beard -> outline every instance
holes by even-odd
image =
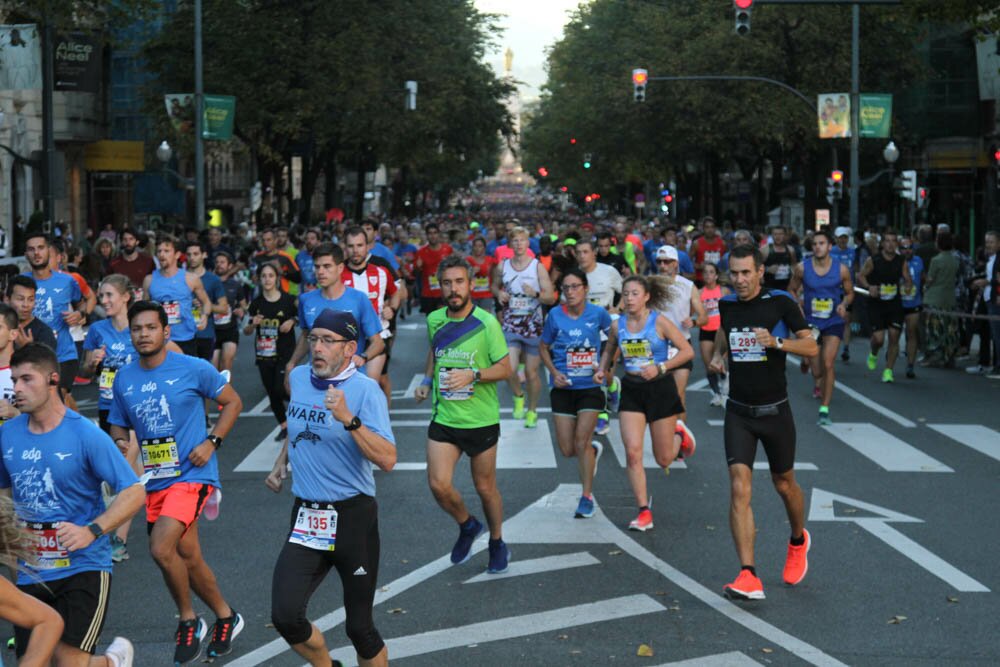
[[[453,313],[462,311],[469,303],[471,297],[470,293],[463,296],[451,295],[446,301],[448,311]],[[455,306],[455,298],[461,301]]]

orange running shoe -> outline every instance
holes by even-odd
[[[638,516],[629,524],[628,529],[631,530],[644,532],[654,527],[653,520],[652,510],[646,509],[639,512]]]
[[[732,599],[751,600],[764,600],[765,596],[760,579],[748,570],[742,569],[734,581],[724,587],[724,592],[726,596]]]
[[[802,581],[806,575],[808,570],[808,561],[807,554],[811,546],[811,537],[808,531],[803,529],[804,542],[801,546],[788,545],[786,560],[783,573],[783,578],[786,584],[791,585],[795,585]]]
[[[676,420],[675,433],[681,437],[681,441],[679,454],[682,459],[688,459],[695,453],[696,445],[696,441],[693,433],[680,418]]]

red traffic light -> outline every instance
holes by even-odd
[[[993,154],[994,161],[999,164],[1000,164],[1000,148],[996,148]]]
[[[568,192],[568,188],[567,186],[564,186],[560,187],[560,192],[564,192],[562,193]]]
[[[920,198],[926,198],[928,193],[927,189],[925,188],[920,188],[918,194]]]
[[[664,196],[664,202],[670,204],[668,203],[672,203],[673,199],[673,195],[668,194]]]
[[[592,197],[591,195],[587,195],[585,198],[585,202],[590,203],[592,202]]]
[[[570,143],[572,144],[576,144],[577,142],[576,138],[570,138]]]
[[[737,8],[742,10],[751,9],[753,4],[753,0],[734,0],[734,4]]]
[[[632,80],[635,85],[645,85],[648,81],[648,74],[647,70],[643,69],[633,69]]]
[[[844,172],[840,170],[834,170],[831,174],[831,179],[836,183],[842,182],[844,177]]]
[[[543,166],[538,169],[538,174],[542,177],[547,177],[549,174],[548,170]]]

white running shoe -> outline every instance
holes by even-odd
[[[132,667],[134,656],[134,648],[132,644],[128,639],[119,636],[114,639],[105,652],[105,655],[113,667]]]
[[[710,406],[715,407],[722,407],[724,402],[723,397],[721,393],[714,393],[710,401]]]

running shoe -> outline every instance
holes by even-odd
[[[495,541],[491,539],[488,546],[489,554],[489,562],[487,572],[489,574],[499,574],[507,571],[511,554],[510,550],[502,539]]]
[[[909,379],[915,379],[916,377],[915,371],[913,365],[907,365],[906,372],[906,377]]]
[[[850,358],[850,352],[849,347],[845,345],[842,351],[841,356],[841,360],[845,363],[849,362]]]
[[[821,399],[822,397],[822,393],[820,388],[816,386],[814,386],[813,390],[812,395],[814,399]]]
[[[585,496],[581,496],[575,514],[575,518],[590,518],[594,515],[595,507],[593,499]]]
[[[887,369],[883,370],[882,379],[882,383],[894,383],[894,377],[892,369]]]
[[[654,527],[652,511],[646,508],[645,510],[640,511],[637,517],[629,523],[628,528],[630,530],[644,532],[653,528]]]
[[[86,386],[91,384],[92,380],[91,378],[86,378],[79,376],[75,376],[73,381],[74,386]]]
[[[870,371],[874,371],[876,369],[877,365],[878,358],[876,354],[869,353],[867,359],[867,366]]]
[[[606,435],[610,429],[610,422],[608,413],[603,412],[599,414],[595,430],[596,435]]]
[[[789,543],[787,551],[786,561],[783,572],[783,578],[786,584],[791,585],[795,585],[801,582],[807,574],[808,568],[808,561],[807,554],[811,546],[811,537],[808,531],[803,528],[804,544],[796,546]]]
[[[129,554],[125,542],[118,538],[117,535],[112,534],[110,539],[112,546],[112,558],[113,562],[118,563],[129,559]]]
[[[696,440],[692,432],[681,419],[677,419],[675,429],[675,433],[681,436],[681,442],[679,452],[680,458],[688,459],[695,453],[696,445]]]
[[[112,667],[132,667],[134,658],[134,648],[132,644],[128,639],[119,636],[114,639],[107,649],[104,654],[108,659]]]
[[[245,623],[242,616],[233,609],[231,617],[225,618],[218,618],[214,625],[211,641],[208,647],[207,654],[209,658],[214,658],[227,655],[232,651],[231,643],[241,632],[244,629]]]
[[[603,453],[603,444],[596,440],[592,440],[591,445],[595,450],[595,454],[594,475],[596,477],[598,466],[599,461]]]
[[[202,644],[208,633],[208,627],[205,621],[199,616],[194,619],[180,622],[177,629],[174,659],[175,665],[185,665],[196,661],[202,653]]]
[[[537,412],[532,410],[528,410],[526,414],[525,419],[525,428],[534,428],[537,426],[538,418]]]
[[[826,406],[821,406],[819,409],[818,425],[823,426],[828,426],[832,424],[829,414],[829,408]]]
[[[621,384],[617,376],[615,376],[607,390],[607,409],[612,412],[617,412],[620,406],[621,390]]]
[[[525,415],[524,404],[525,399],[524,395],[519,396],[515,395],[513,398],[513,419],[518,420],[523,419]]]
[[[765,597],[762,584],[759,578],[748,570],[742,569],[734,581],[724,587],[724,592],[726,596],[732,599],[753,600],[763,600]]]
[[[981,365],[976,365],[974,366],[966,367],[965,372],[972,375],[983,375],[987,374],[990,370],[986,367]]]
[[[722,407],[724,404],[724,399],[721,393],[714,393],[710,401],[710,406],[715,407]]]
[[[465,525],[460,526],[460,535],[453,548],[451,554],[451,562],[454,564],[459,564],[467,561],[470,556],[471,547],[474,541],[485,528],[475,517],[470,516]]]

